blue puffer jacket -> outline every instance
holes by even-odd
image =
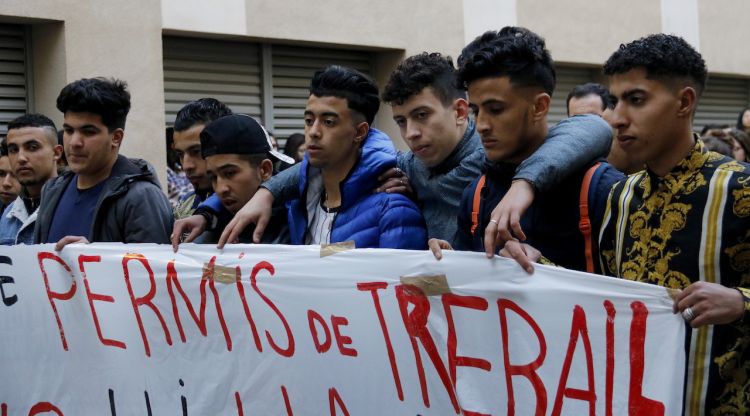
[[[396,166],[396,152],[390,139],[386,134],[371,128],[362,148],[358,159],[351,172],[341,184],[341,205],[333,223],[331,235],[331,243],[354,240],[356,248],[383,248],[422,249],[426,248],[427,235],[425,223],[421,213],[414,202],[401,194],[373,193],[378,184],[378,176],[386,170]],[[323,192],[322,181],[315,178],[321,175],[320,169],[310,166],[306,155],[301,166],[299,186],[301,198],[292,200],[288,204],[288,211],[290,234],[292,244],[304,244],[308,226],[308,219],[319,204],[320,196]]]

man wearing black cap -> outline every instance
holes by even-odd
[[[272,176],[274,161],[294,163],[293,159],[273,149],[271,140],[266,130],[249,115],[235,114],[222,117],[208,124],[200,134],[201,155],[206,161],[208,175],[215,193],[219,198],[223,207],[233,215],[254,195],[261,183]],[[274,207],[274,213],[268,230],[261,242],[272,244],[281,244],[289,242],[288,228],[286,224],[286,213],[283,206]],[[219,233],[207,232],[202,236],[201,242],[214,243],[230,218],[226,218],[213,228]],[[251,242],[252,232],[248,230],[247,237],[241,236],[241,242]]]

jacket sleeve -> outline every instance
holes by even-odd
[[[402,195],[394,194],[385,200],[380,218],[379,227],[380,236],[379,243],[380,248],[410,249],[421,250],[427,248],[427,234],[425,222],[421,212],[417,207],[415,203]]]
[[[625,179],[625,175],[606,162],[602,162],[597,171],[601,171],[601,175],[595,175],[595,180],[592,180],[588,198],[589,216],[591,219],[593,228],[592,231],[598,237],[610,192],[615,184]]]
[[[174,220],[173,213],[169,201],[159,187],[147,182],[140,182],[137,187],[131,188],[125,201],[124,213],[125,217],[122,223],[124,227],[123,234],[124,243],[148,243],[169,244]]]
[[[616,202],[621,189],[621,185],[615,184],[610,191],[607,198],[598,232],[598,237],[599,271],[604,275],[618,277],[615,236],[617,231],[616,227],[617,219],[617,206]]]
[[[299,180],[302,163],[298,163],[283,171],[280,172],[261,184],[261,187],[265,188],[271,192],[275,200],[279,200],[281,202],[286,202],[300,197],[299,188]]]
[[[20,226],[20,222],[15,218],[9,215],[16,201],[15,199],[6,207],[2,213],[2,217],[0,217],[0,245],[13,245],[16,243],[16,239]]]
[[[601,117],[594,115],[578,115],[573,117],[563,120],[549,130],[549,134],[541,147],[518,167],[514,179],[522,179],[531,183],[537,191],[542,192],[548,191],[558,185],[568,176],[574,172],[582,169],[588,164],[595,160],[608,155],[612,139],[612,129]]]
[[[201,210],[207,210],[216,214],[226,210],[223,206],[219,197],[215,194],[211,194],[206,200],[200,203],[196,211]]]

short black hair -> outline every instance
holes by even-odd
[[[64,147],[64,130],[58,130],[56,135],[57,141],[57,145],[59,145],[63,148],[59,158],[58,163],[67,166],[67,158],[65,154]]]
[[[127,115],[131,107],[130,94],[127,88],[127,83],[121,80],[110,78],[97,77],[97,78],[82,79],[72,82],[64,87],[57,98],[56,106],[63,114],[69,112],[86,112],[99,115],[110,132],[119,128],[124,129]]]
[[[581,98],[590,95],[597,95],[601,98],[602,104],[602,110],[606,110],[612,100],[608,89],[604,85],[597,83],[585,83],[574,87],[568,95],[566,101],[566,108],[569,108],[569,104],[572,98]],[[569,116],[569,109],[568,114]]]
[[[729,127],[728,125],[724,124],[719,124],[711,123],[713,124],[708,124],[704,125],[699,134],[701,137],[708,134],[709,133],[713,130],[722,130]]]
[[[733,157],[732,144],[728,143],[727,139],[726,137],[712,136],[700,137],[706,149],[726,156]]]
[[[53,121],[45,115],[36,113],[29,113],[17,117],[9,122],[7,128],[9,130],[18,129],[28,127],[50,128],[56,135],[57,129]]]
[[[687,79],[695,89],[699,98],[705,88],[707,73],[705,62],[700,54],[682,38],[674,35],[660,34],[653,34],[625,44],[621,44],[618,50],[613,53],[604,64],[604,74],[610,76],[624,73],[640,68],[645,69],[647,78],[665,81],[682,78]]]
[[[37,113],[30,113],[19,116],[8,123],[7,130],[9,131],[28,127],[37,128],[41,128],[46,131],[48,141],[52,147],[58,145],[57,136],[57,129],[53,121],[45,115]]]
[[[382,100],[387,103],[402,104],[411,97],[418,94],[427,87],[431,87],[444,106],[448,106],[456,99],[465,97],[465,91],[459,87],[456,81],[456,71],[451,57],[442,55],[438,53],[430,53],[424,52],[408,58],[401,62],[391,74],[382,94]]]
[[[348,108],[362,115],[371,126],[381,103],[378,94],[378,86],[372,78],[354,69],[336,65],[332,65],[320,70],[316,71],[311,81],[309,93],[318,97],[331,96],[346,99]]]
[[[740,111],[737,122],[736,128],[743,131],[745,130],[745,126],[743,125],[742,120],[743,117],[745,112],[750,111],[750,107],[747,107]]]
[[[746,153],[746,158],[745,162],[747,162],[747,159],[750,158],[750,137],[744,130],[736,129],[731,129],[727,132],[727,136],[737,141]]]
[[[305,138],[304,134],[298,133],[294,133],[289,136],[286,140],[283,152],[286,155],[296,159],[297,150],[304,144]]]
[[[458,59],[458,82],[465,87],[471,82],[480,78],[508,76],[512,85],[519,87],[538,87],[551,96],[553,94],[556,82],[556,70],[550,54],[546,47],[544,39],[535,33],[525,28],[509,26],[497,31],[488,31],[476,38],[463,49]]]
[[[270,160],[273,164],[273,157],[268,153],[257,153],[253,154],[239,154],[235,155],[240,159],[248,163],[251,167],[256,168],[260,166],[264,160]]]
[[[232,110],[225,104],[218,100],[213,98],[202,98],[191,102],[181,108],[177,113],[174,124],[174,131],[181,132],[189,129],[198,124],[207,124],[222,117],[233,114]]]
[[[173,135],[174,137],[174,131],[173,127],[166,127],[165,132],[166,145],[167,163],[167,167],[172,170],[176,172],[181,170],[180,162],[179,161],[179,157],[176,151],[173,146],[174,142]]]

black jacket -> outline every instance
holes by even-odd
[[[564,179],[554,188],[548,191],[536,194],[533,202],[520,219],[520,224],[527,238],[525,242],[541,251],[542,255],[555,264],[567,268],[582,271],[586,270],[586,261],[584,247],[584,238],[579,229],[580,211],[580,195],[583,178],[591,164],[585,168],[573,173]],[[475,231],[471,233],[473,201],[479,178],[473,181],[463,194],[458,219],[458,227],[456,249],[484,252],[484,233],[489,221],[491,212],[510,188],[517,166],[503,163],[485,163],[486,184],[480,192],[480,208],[478,214],[478,225]],[[588,194],[589,216],[593,227],[592,236],[594,242],[598,241],[602,214],[612,185],[623,178],[623,174],[606,163],[602,163],[592,179]],[[594,261],[594,266],[598,270],[598,262]]]
[[[154,171],[146,161],[139,159],[130,159],[119,154],[117,159],[98,199],[91,228],[86,238],[91,242],[156,243],[169,244],[174,219],[170,203],[160,187]],[[35,242],[40,243],[46,242],[53,217],[60,199],[69,183],[76,175],[69,171],[45,184],[35,227]]]

